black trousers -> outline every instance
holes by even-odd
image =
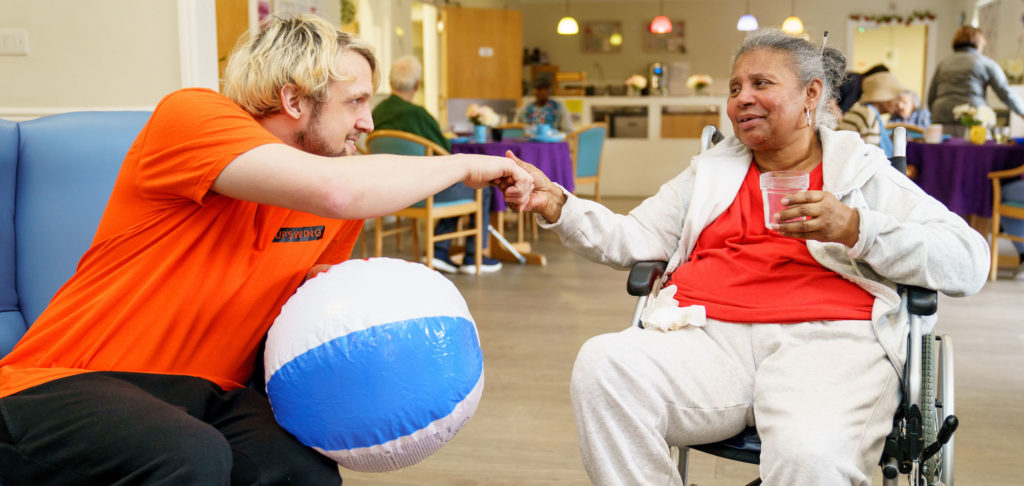
[[[299,442],[276,423],[267,399],[254,389],[244,388],[226,392],[210,381],[194,377],[122,372],[93,372],[52,381],[0,399],[0,481],[5,486],[32,485],[226,485],[257,484],[338,485],[342,483],[336,463]]]

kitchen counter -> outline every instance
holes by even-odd
[[[552,97],[566,105],[578,128],[599,119],[608,123],[608,113],[622,113],[611,117],[609,125],[609,137],[605,142],[600,172],[602,195],[637,197],[652,195],[664,183],[689,166],[691,157],[699,153],[699,131],[707,124],[716,124],[723,134],[732,135],[732,128],[726,114],[726,96],[585,96],[581,97]],[[533,102],[533,97],[524,97],[523,104]],[[585,185],[579,193],[585,194],[589,187]]]

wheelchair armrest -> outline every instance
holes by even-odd
[[[650,294],[656,282],[664,272],[667,266],[667,262],[663,261],[642,261],[634,264],[631,269],[627,281],[627,291],[630,296],[645,296]]]
[[[934,314],[937,310],[937,292],[934,290],[913,286],[904,286],[908,301],[908,312],[915,315],[926,316]]]

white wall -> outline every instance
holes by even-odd
[[[0,0],[0,27],[28,29],[29,56],[0,56],[0,113],[58,110],[64,108],[144,107],[155,105],[163,95],[179,87],[182,81],[179,58],[178,2],[174,0]]]

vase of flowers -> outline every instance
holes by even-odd
[[[474,131],[473,138],[476,143],[482,143],[486,142],[488,127],[493,127],[497,125],[499,121],[499,116],[490,106],[473,103],[467,107],[467,116],[474,127]]]
[[[984,144],[988,136],[988,129],[994,126],[996,121],[996,116],[993,110],[988,106],[982,106],[978,107],[968,104],[962,104],[953,108],[953,114],[965,128],[965,139],[975,144]]]
[[[709,75],[699,74],[695,74],[688,77],[687,82],[687,87],[694,90],[695,96],[700,96],[704,94],[704,90],[712,83],[712,79]]]
[[[632,74],[625,82],[629,95],[634,96],[639,96],[642,90],[647,87],[647,79],[643,76],[639,74]]]

